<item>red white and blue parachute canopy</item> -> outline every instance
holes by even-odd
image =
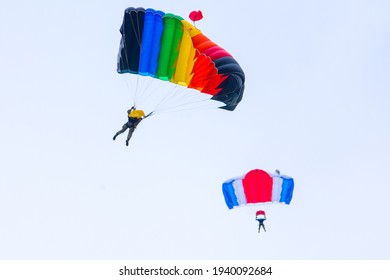
[[[222,189],[225,201],[228,208],[231,209],[237,206],[252,204],[260,204],[277,203],[290,204],[293,195],[294,185],[294,181],[291,177],[284,175],[268,173],[259,169],[255,169],[242,176],[227,180],[222,184]]]

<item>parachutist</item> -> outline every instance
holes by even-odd
[[[258,231],[260,234],[261,227],[263,228],[265,232],[266,232],[266,230],[264,224],[265,219],[266,221],[266,216],[265,211],[261,210],[260,210],[256,212],[256,219],[259,223]]]
[[[126,146],[128,146],[130,140],[135,129],[145,116],[143,111],[141,110],[136,110],[134,106],[127,111],[128,117],[128,121],[123,125],[121,130],[120,130],[114,135],[113,140],[115,140],[118,135],[125,132],[128,128],[129,130],[128,135],[126,141]]]
[[[294,186],[294,179],[286,175],[274,174],[258,169],[254,169],[243,175],[227,180],[222,185],[222,191],[226,204],[229,209],[233,209],[244,205],[249,206],[256,204],[281,204],[290,205],[293,196]],[[264,223],[267,218],[264,210],[258,210],[256,213],[255,220],[259,222],[258,232],[260,232],[262,227],[266,231]]]
[[[259,223],[258,232],[260,233],[261,226],[263,228],[266,233],[265,225],[264,227],[264,221],[267,219],[256,219]]]

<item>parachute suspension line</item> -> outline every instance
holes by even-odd
[[[132,87],[131,74],[129,74],[129,78],[128,79],[126,78],[124,79],[126,84],[126,87],[130,90],[128,91],[133,92]],[[125,53],[124,56],[120,56],[121,63],[124,64],[129,65],[129,61],[127,53]],[[122,39],[123,47],[125,49],[127,49],[126,42],[127,41]],[[124,32],[126,32],[125,28],[127,28],[124,25]],[[134,95],[133,98],[134,99],[135,99]]]
[[[149,117],[153,115],[154,115],[154,111],[151,112],[144,117],[144,119]]]
[[[174,98],[174,93],[177,89],[179,87],[175,84],[174,88],[173,89],[173,94],[172,92],[168,92],[160,101],[156,106],[154,111],[162,110],[160,108],[165,104],[168,102],[169,102],[170,99]]]
[[[128,78],[125,78],[126,85],[130,92],[134,93],[133,94],[132,96],[134,108],[136,101],[135,103],[136,96],[134,90],[132,78],[132,74],[128,72],[129,76]],[[125,57],[121,56],[120,59],[122,64],[129,65],[129,60],[128,55],[125,51],[124,56]],[[123,49],[127,50],[125,49],[127,49],[126,39],[125,41],[122,37]],[[126,34],[126,25],[122,25],[124,34]]]
[[[149,77],[143,77],[145,78],[146,87],[143,88],[139,95],[139,103],[141,107],[142,105],[140,104],[142,104],[153,96],[156,91],[160,89],[158,88],[154,88],[153,90],[149,90],[150,87],[155,83],[155,79],[149,79]],[[146,82],[146,79],[147,80],[149,81]]]
[[[156,113],[167,112],[171,112],[169,113],[180,111],[192,110],[199,109],[215,109],[220,107],[220,105],[210,103],[205,105],[211,105],[206,107],[204,104],[207,102],[210,102],[210,97],[199,96],[196,92],[187,92],[186,89],[188,88],[178,87],[182,89],[177,94],[173,94],[169,100],[165,100],[159,107],[154,110]],[[187,108],[191,105],[201,105],[194,108]]]
[[[129,73],[129,79],[124,79],[126,80],[127,88],[132,92],[133,106],[136,107],[137,105],[138,95],[139,79],[139,75],[135,75],[137,76],[135,83],[132,79],[133,73]],[[133,19],[134,18],[130,16],[131,24],[133,30],[138,44],[141,49],[142,44],[141,39],[141,32],[140,27],[139,29],[140,24],[138,16],[137,15],[136,21],[136,25]],[[125,53],[123,58],[122,55],[120,58],[123,64],[129,65],[129,58],[127,53]],[[124,49],[127,49],[126,40],[122,40]],[[126,33],[126,25],[123,25],[124,30],[123,31],[125,35]]]
[[[171,110],[173,109],[182,107],[197,103],[203,101],[207,101],[210,99],[209,98],[201,100],[199,100],[199,96],[189,94],[182,91],[177,94],[170,99],[170,103],[166,102],[165,105],[165,110]],[[180,103],[178,102],[179,100],[180,102]]]
[[[136,84],[134,95],[134,100],[133,104],[135,108],[137,107],[138,91],[139,79],[139,75],[137,75]]]
[[[210,100],[210,98],[206,98],[202,100],[194,100],[196,96],[189,94],[174,94],[170,91],[158,104],[153,112],[172,111],[186,111],[182,107],[193,104],[201,104]],[[154,78],[150,80],[142,90],[141,85],[143,84],[140,80],[139,74],[129,73],[129,81],[126,80],[127,86],[132,93],[133,105],[135,107],[142,106],[146,99],[150,99],[153,95],[158,89],[151,91],[147,91],[154,81]],[[142,35],[139,26],[140,26],[138,16],[134,21],[133,17],[129,17],[132,23],[131,25],[135,35],[138,44],[141,49],[142,45],[141,38]],[[203,79],[210,79],[217,74],[210,74],[210,69],[205,66],[197,70],[201,76],[205,75]],[[126,52],[125,54],[125,58],[121,57],[121,60],[126,59],[127,65],[129,65],[129,58]],[[173,101],[178,100],[179,98],[182,102],[182,104],[175,105]],[[133,77],[136,76],[136,81],[133,81],[131,77]],[[126,49],[126,40],[124,40],[123,43]],[[176,84],[174,90],[178,89]],[[128,85],[130,80],[131,85],[132,86]],[[126,33],[126,30],[123,31]],[[218,106],[212,107],[214,108]]]
[[[135,33],[137,42],[140,49],[142,48],[141,37],[141,32],[140,27],[139,29],[140,24],[138,16],[136,18],[137,24],[135,25],[132,17],[130,17],[131,20],[134,33]],[[134,97],[134,107],[137,107],[138,96],[139,80],[139,76],[137,73],[136,77],[137,76],[135,88]],[[137,26],[137,31],[136,29]]]
[[[133,106],[136,107],[137,100],[136,87],[137,87],[136,83],[137,82],[132,79],[137,79],[134,75],[130,74],[128,75],[126,75],[125,79],[126,85],[128,89],[128,90],[131,94],[130,103],[132,103]]]
[[[187,111],[191,110],[210,109],[215,109],[221,107],[219,106],[212,106],[206,107],[204,102],[206,102],[211,101],[208,99],[204,99],[206,100],[200,100],[189,103],[179,105],[170,107],[165,109],[164,112],[172,112]],[[192,106],[191,108],[187,107],[190,105],[199,105],[197,106]]]
[[[159,103],[155,110],[156,111],[166,111],[178,106],[184,106],[191,103],[185,100],[192,96],[191,95],[185,92],[186,88],[176,85],[175,86],[172,93],[171,91],[169,95],[168,93],[165,98]],[[178,105],[174,104],[178,103]]]
[[[165,110],[177,102],[178,99],[183,99],[183,95],[184,96],[186,95],[182,93],[184,88],[180,87],[182,86],[175,85],[175,86],[172,92],[170,92],[170,94],[169,98],[166,98],[162,104],[160,111],[161,109],[164,110]]]
[[[137,42],[140,48],[141,48],[141,32],[139,28],[139,20],[137,15],[137,28],[138,30],[135,29],[135,25],[132,17],[130,17],[133,29],[133,30],[136,35]]]
[[[214,110],[216,109],[215,105],[214,107],[210,107],[190,108],[186,108],[179,109],[177,108],[175,110],[172,106],[172,108],[168,108],[164,110],[157,111],[153,111],[153,115],[158,114],[174,113],[188,111],[192,111],[197,110],[195,111],[206,110]],[[180,105],[176,107],[182,106],[181,105]],[[186,105],[182,105],[183,106],[185,106]]]

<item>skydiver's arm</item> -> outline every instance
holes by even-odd
[[[137,121],[134,125],[135,129],[137,127],[140,122],[141,122],[142,118],[138,118],[140,119],[137,119]]]

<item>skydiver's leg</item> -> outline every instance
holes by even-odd
[[[128,146],[129,141],[131,138],[134,131],[134,127],[132,126],[133,127],[129,127],[129,130],[126,142],[126,146]]]
[[[259,219],[257,220],[259,223],[258,231],[259,233],[262,227],[266,233],[266,230],[264,224],[264,220]]]
[[[126,131],[128,127],[127,123],[125,123],[122,127],[122,129],[120,130],[114,135],[113,140],[115,140],[118,135],[125,132]]]

